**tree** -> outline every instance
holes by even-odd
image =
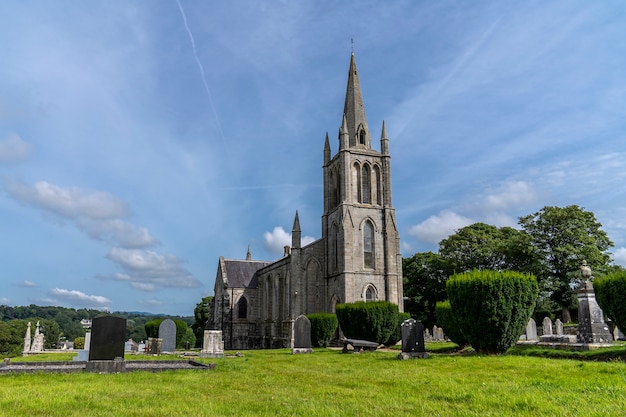
[[[441,255],[431,252],[415,253],[412,257],[403,259],[403,278],[405,302],[405,310],[410,313],[412,317],[421,322],[427,327],[432,327],[436,322],[435,315],[436,307],[436,303],[446,299],[445,283],[451,271],[448,262]]]
[[[475,270],[482,270],[486,269],[499,271],[510,270],[525,272],[532,271],[537,263],[537,255],[528,235],[511,227],[498,227],[481,223],[475,223],[459,230],[454,234],[443,240],[439,244],[439,251],[442,257],[447,260],[452,271],[457,273]]]
[[[584,259],[592,269],[601,273],[608,269],[611,260],[608,250],[613,244],[601,227],[594,214],[576,205],[571,205],[566,207],[546,206],[536,213],[519,218],[519,222],[524,232],[528,234],[531,243],[539,255],[539,262],[533,272],[538,279],[541,290],[549,294],[550,299],[561,306],[564,322],[571,321],[569,307],[572,301],[573,289],[580,284],[579,268]]]
[[[202,297],[202,300],[198,303],[194,309],[194,322],[191,327],[193,331],[196,338],[196,347],[201,347],[201,344],[204,338],[204,332],[206,324],[209,318],[209,311],[213,296]]]

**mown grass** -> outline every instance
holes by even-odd
[[[622,362],[587,362],[507,355],[493,356],[434,354],[426,360],[398,361],[396,352],[377,352],[362,354],[343,354],[336,350],[317,349],[313,355],[291,355],[290,350],[244,351],[243,356],[211,360],[218,364],[214,371],[169,371],[155,374],[142,372],[119,374],[45,374],[0,376],[0,416],[166,416],[388,416],[580,416],[621,415],[626,408],[626,364]]]

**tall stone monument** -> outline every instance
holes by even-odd
[[[41,332],[40,327],[40,323],[38,320],[36,327],[34,338],[30,349],[30,353],[40,353],[44,351],[45,339],[44,334]]]
[[[578,343],[599,344],[613,342],[613,337],[608,325],[604,321],[604,314],[596,300],[595,294],[591,280],[591,269],[584,260],[580,269],[581,276],[585,281],[577,291],[578,297],[578,322],[579,320],[577,339]]]
[[[24,339],[24,343],[23,354],[25,356],[27,356],[30,351],[32,339],[31,341],[31,322],[28,322],[28,324]]]

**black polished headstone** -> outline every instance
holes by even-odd
[[[89,353],[89,360],[111,360],[124,357],[124,351],[126,332],[126,319],[112,316],[95,317],[92,321],[91,334],[91,341]]]
[[[425,352],[424,329],[423,324],[411,318],[411,319],[406,320],[401,324],[402,344],[402,351],[399,355],[399,359],[422,358],[427,358],[429,354]]]
[[[424,326],[419,322],[411,318],[411,319],[406,320],[401,324],[402,342],[402,352],[425,352],[424,331]]]

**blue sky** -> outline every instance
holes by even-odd
[[[370,130],[377,137],[385,119],[392,158],[393,197],[404,256],[437,248],[437,242],[459,228],[477,221],[515,227],[518,217],[551,205],[579,205],[594,212],[615,245],[612,251],[615,262],[626,266],[626,3],[620,1],[438,1],[340,2],[314,1],[259,2],[255,1],[209,2],[185,0],[80,2],[57,0],[0,2],[0,219],[1,303],[11,305],[39,304],[190,315],[202,296],[212,295],[218,257],[244,258],[249,244],[255,259],[273,260],[280,257],[298,209],[303,235],[315,240],[321,236],[323,143],[327,131],[336,153],[352,38]]]

